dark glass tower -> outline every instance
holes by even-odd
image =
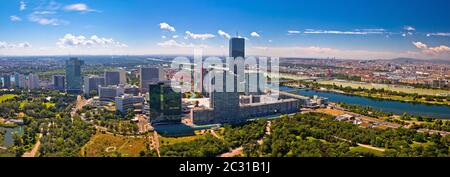
[[[180,92],[175,92],[170,85],[169,85],[162,82],[155,84],[151,84],[149,85],[150,115],[151,119],[153,117],[162,115],[166,116],[175,115],[180,115],[182,110],[182,106],[181,99],[182,101],[182,96]]]
[[[80,60],[77,58],[70,58],[70,59],[66,61],[66,91],[69,93],[81,93],[82,91],[82,78],[81,67],[84,63],[84,61]]]
[[[235,58],[240,57],[245,58],[245,39],[243,38],[231,38],[229,42],[229,56]]]
[[[233,65],[227,67],[234,67],[234,73],[226,73],[230,70],[220,71],[217,72],[224,72],[224,80],[223,78],[225,88],[223,92],[213,91],[211,92],[210,101],[210,107],[213,108],[214,115],[216,122],[229,123],[235,123],[241,121],[239,113],[239,98],[240,94],[237,89],[237,77],[236,75],[237,71],[237,67]],[[235,58],[240,57],[245,58],[245,39],[241,38],[231,38],[229,44],[229,56]],[[234,77],[234,86],[226,85],[226,77]],[[226,88],[232,87],[234,88],[232,92],[227,92]]]

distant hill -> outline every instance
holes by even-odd
[[[392,59],[389,59],[394,62],[407,63],[413,63],[430,62],[436,64],[450,64],[450,62],[449,60],[435,59],[429,59],[431,60],[425,59],[409,58],[396,58]]]

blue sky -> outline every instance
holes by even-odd
[[[276,1],[260,0],[229,0],[225,1],[209,0],[81,0],[2,0],[0,8],[0,55],[55,55],[78,54],[193,54],[194,48],[201,48],[205,54],[227,55],[227,37],[236,35],[247,38],[247,54],[252,55],[262,55],[298,57],[325,57],[369,59],[405,57],[450,59],[450,10],[450,1],[446,0],[364,0],[295,0]]]

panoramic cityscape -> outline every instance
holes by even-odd
[[[73,0],[4,0],[0,9],[0,157],[431,157],[450,157],[450,24],[444,20],[450,18],[450,2],[401,1],[389,2],[371,1],[361,4],[354,0],[345,1],[346,7],[334,1],[319,3],[312,1],[221,1],[104,1],[80,2]]]

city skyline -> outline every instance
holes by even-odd
[[[267,1],[228,1],[224,2],[214,1],[172,1],[168,2],[158,1],[148,1],[136,3],[132,1],[94,1],[86,2],[75,0],[43,0],[35,1],[5,0],[0,8],[0,55],[134,55],[157,54],[193,54],[194,48],[200,48],[208,55],[227,55],[227,39],[233,36],[240,36],[246,39],[248,55],[262,55],[286,57],[299,57],[361,59],[387,59],[401,57],[450,60],[450,26],[446,21],[450,15],[445,8],[450,5],[448,1],[435,0],[431,3],[420,1],[369,1],[363,4],[353,0],[342,2],[293,1],[274,3]]]

